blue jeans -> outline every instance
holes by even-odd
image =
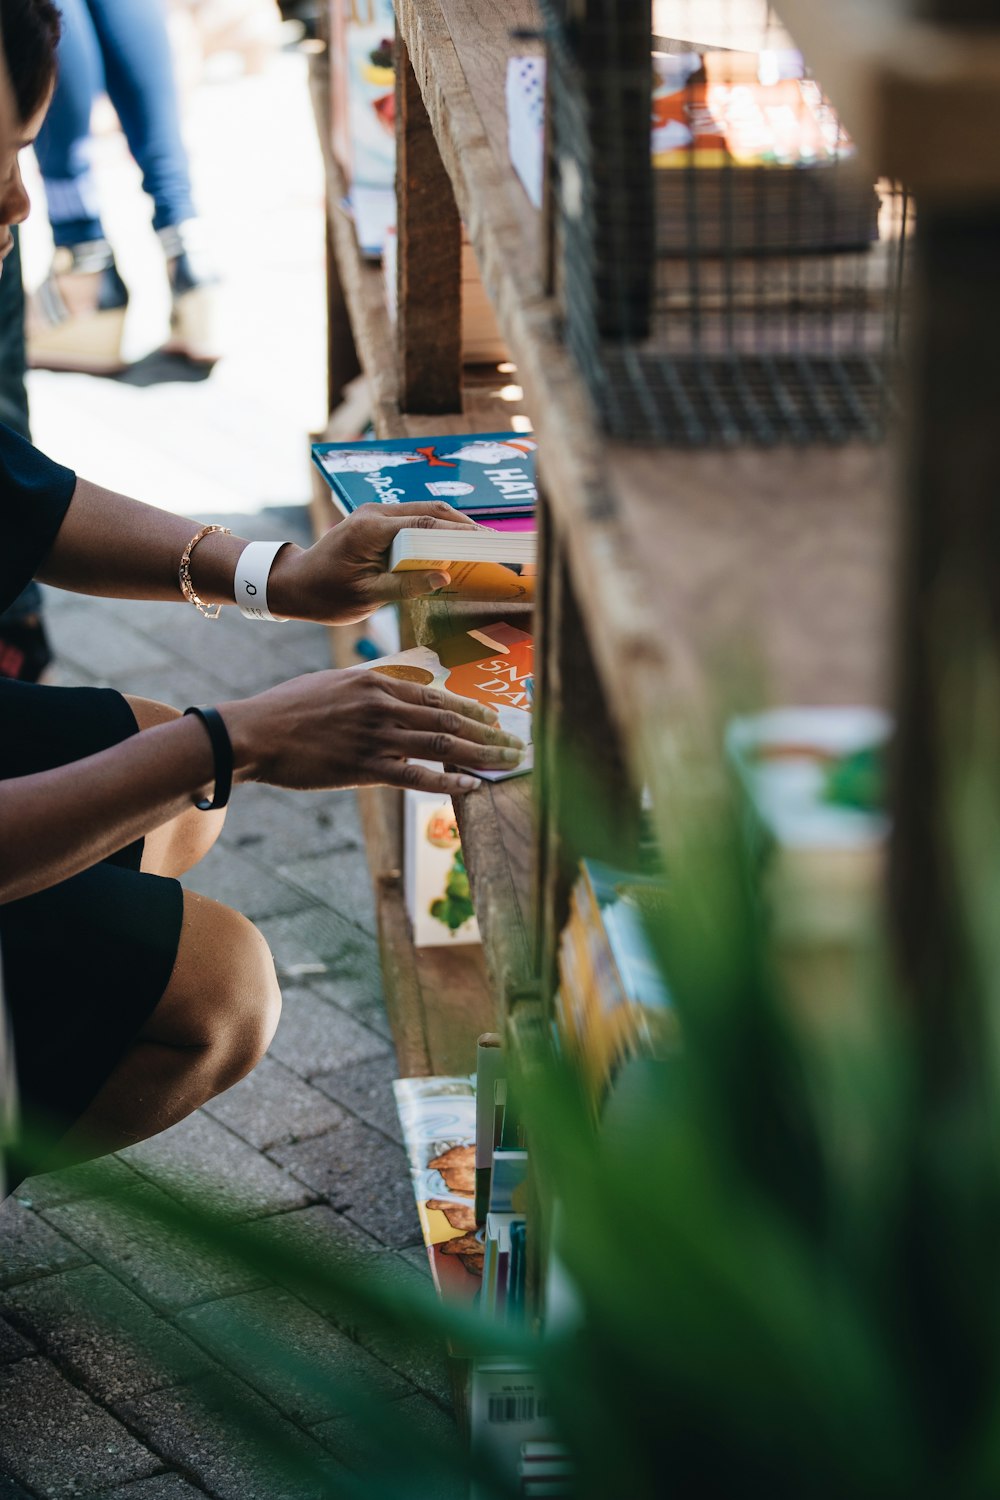
[[[105,90],[116,110],[130,149],[141,170],[144,188],[154,202],[154,229],[177,225],[194,216],[187,155],[181,138],[177,92],[162,0],[58,0],[64,27],[59,50],[59,77],[49,113],[35,146],[46,190],[50,221],[56,246],[73,245],[104,238],[91,164],[90,116],[95,99]]]

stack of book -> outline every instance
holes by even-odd
[[[449,597],[510,604],[533,601],[535,586],[535,510],[537,495],[534,440],[530,434],[505,432],[395,440],[313,444],[313,460],[328,486],[338,513],[347,517],[362,505],[443,501],[477,523],[478,530],[467,533],[411,528],[401,529],[391,549],[387,567],[392,571],[418,570],[448,573],[449,581],[436,592]]]
[[[600,1102],[616,1072],[631,1056],[661,1056],[675,1045],[677,1036],[676,1018],[664,977],[648,936],[647,920],[655,921],[668,897],[663,884],[654,878],[621,871],[593,860],[584,860],[572,894],[569,918],[561,938],[556,1018],[562,1044],[579,1062],[595,1102]]]
[[[476,1099],[476,1178],[475,1211],[477,1225],[482,1227],[484,1243],[482,1310],[494,1322],[518,1324],[524,1320],[526,1275],[524,1198],[527,1188],[528,1159],[523,1132],[508,1091],[500,1038],[489,1032],[480,1037],[477,1046]]]
[[[394,1086],[421,1224],[435,1282],[442,1297],[477,1305],[489,1321],[509,1327],[528,1320],[525,1197],[527,1180],[527,1155],[522,1127],[509,1096],[500,1036],[487,1033],[478,1040],[476,1073],[470,1076],[401,1079]],[[573,1470],[565,1449],[556,1442],[547,1401],[537,1369],[524,1359],[486,1355],[472,1359],[469,1407],[471,1448],[477,1465],[507,1486],[506,1492],[538,1497],[572,1494]],[[473,1484],[470,1500],[487,1500],[494,1490]]]
[[[518,1471],[520,1486],[519,1494],[527,1500],[539,1500],[543,1497],[571,1497],[575,1492],[575,1469],[564,1445],[555,1442],[534,1440],[522,1443]]]
[[[489,1484],[473,1480],[469,1500],[494,1500],[497,1494],[529,1496],[567,1496],[573,1494],[573,1470],[562,1445],[555,1442],[547,1401],[536,1369],[520,1360],[482,1357],[472,1361],[469,1406],[470,1447],[476,1467],[490,1476]]]

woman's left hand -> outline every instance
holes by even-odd
[[[271,568],[267,589],[268,607],[273,614],[331,624],[350,624],[362,621],[382,605],[431,593],[449,582],[448,573],[419,571],[385,572],[388,550],[397,532],[405,528],[445,530],[481,529],[467,517],[443,502],[399,504],[388,507],[368,503],[333,527],[307,551],[289,545],[279,552]]]

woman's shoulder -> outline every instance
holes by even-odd
[[[4,481],[0,500],[16,500],[18,488],[33,490],[40,485],[64,485],[69,478],[75,486],[75,475],[73,471],[49,458],[12,428],[0,421],[0,468]]]
[[[50,459],[12,429],[0,422],[0,586],[0,613],[4,610],[31,580],[51,549],[75,490],[77,477],[72,470]]]

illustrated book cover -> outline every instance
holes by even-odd
[[[479,1294],[482,1283],[485,1236],[476,1228],[474,1211],[476,1106],[474,1084],[469,1076],[401,1078],[392,1085],[410,1166],[420,1222],[435,1284],[442,1297],[469,1303]]]
[[[488,525],[490,517],[533,516],[537,497],[535,470],[536,443],[529,434],[510,432],[312,445],[312,459],[330,487],[334,502],[345,517],[365,503],[395,504],[441,500]]]
[[[378,672],[395,679],[443,688],[461,697],[487,704],[498,711],[501,728],[519,737],[528,748],[521,763],[510,771],[484,770],[474,766],[467,767],[485,780],[497,781],[529,771],[532,766],[531,742],[533,690],[533,636],[517,627],[501,621],[439,640],[434,647],[419,646],[349,670]]]
[[[480,939],[452,800],[437,793],[407,788],[404,792],[404,895],[413,933],[414,946],[418,948],[477,944]]]

